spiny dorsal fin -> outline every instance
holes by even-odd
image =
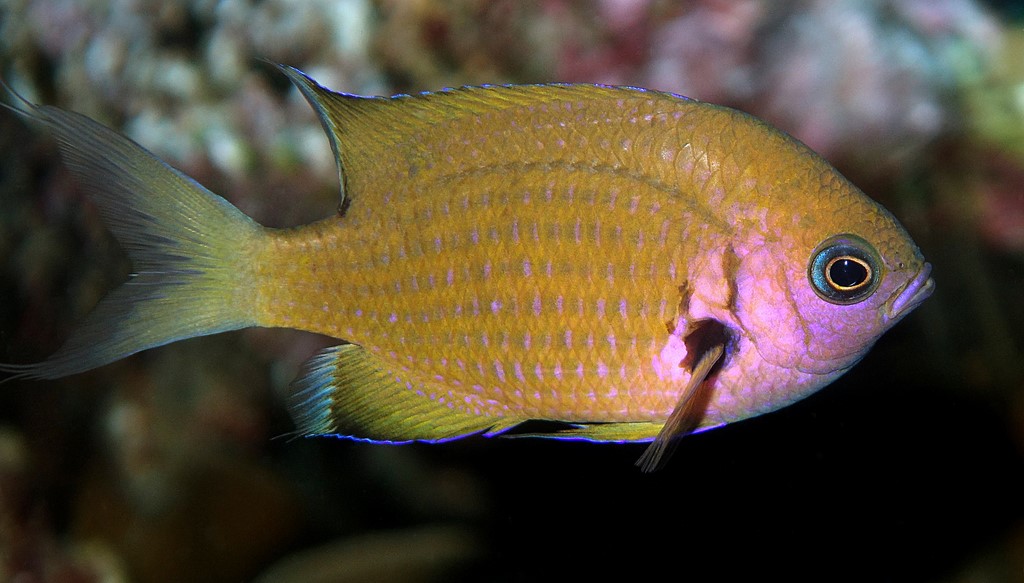
[[[342,203],[359,188],[367,188],[366,183],[354,184],[364,178],[372,183],[384,167],[402,177],[402,169],[408,170],[419,166],[417,160],[433,148],[445,151],[454,143],[482,138],[487,117],[514,108],[522,108],[523,112],[503,118],[489,127],[489,131],[508,131],[510,136],[526,136],[544,126],[563,125],[565,135],[572,134],[572,123],[588,124],[606,117],[610,119],[633,115],[642,107],[645,112],[677,110],[681,107],[694,107],[697,102],[676,95],[634,88],[579,84],[514,85],[487,85],[389,97],[366,97],[331,91],[294,67],[278,65],[282,72],[290,78],[317,113],[328,136],[337,161],[342,192]],[[455,122],[457,128],[439,132],[433,128],[446,122]],[[582,108],[597,107],[585,120],[577,119]],[[545,162],[556,162],[554,151],[542,154]],[[578,152],[591,162],[594,153]],[[701,103],[698,107],[717,107]],[[537,144],[537,139],[523,143]]]

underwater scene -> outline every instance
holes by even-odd
[[[0,581],[61,583],[144,582],[546,581],[587,578],[992,583],[1024,581],[1024,4],[991,0],[686,1],[648,0],[0,0]]]

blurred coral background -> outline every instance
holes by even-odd
[[[338,188],[332,153],[312,111],[267,60],[297,66],[332,89],[382,95],[482,83],[599,82],[661,89],[742,109],[767,120],[806,142],[901,219],[934,266],[937,293],[891,333],[847,376],[808,400],[774,414],[684,439],[666,471],[644,476],[632,466],[644,446],[472,438],[435,446],[384,447],[333,439],[292,440],[283,398],[301,362],[332,340],[283,330],[251,330],[177,343],[69,379],[0,385],[0,579],[23,582],[318,581],[532,581],[625,574],[635,580],[666,572],[681,579],[986,582],[1024,580],[1024,4],[959,0],[770,1],[564,0],[0,0],[0,77],[31,100],[79,111],[115,127],[269,226],[297,225],[334,213]],[[0,111],[0,362],[32,362],[47,356],[100,298],[128,274],[127,261],[59,160],[54,143],[9,111]]]

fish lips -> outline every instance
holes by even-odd
[[[893,322],[897,321],[915,308],[930,296],[936,287],[934,281],[930,276],[932,265],[926,262],[916,276],[895,293],[885,304],[885,317]]]

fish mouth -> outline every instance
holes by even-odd
[[[885,309],[886,316],[891,320],[895,321],[904,316],[915,308],[930,296],[934,290],[935,284],[930,275],[932,267],[926,262],[916,276],[894,295],[890,300],[886,302]]]

